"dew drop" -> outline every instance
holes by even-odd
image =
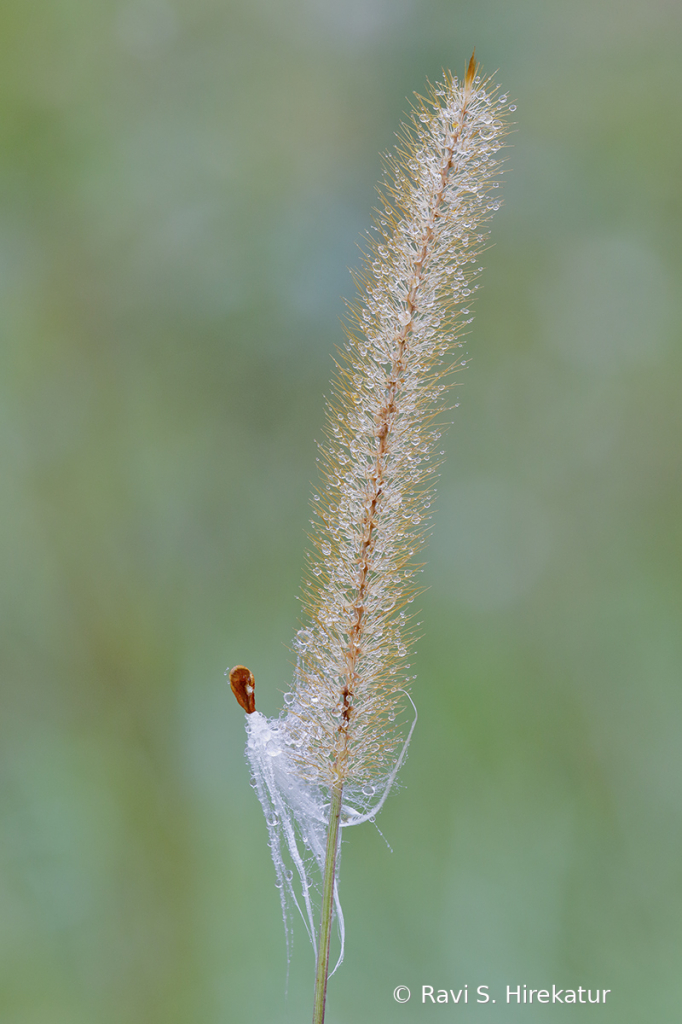
[[[293,643],[294,648],[300,652],[304,652],[308,647],[312,639],[312,635],[310,631],[306,629],[300,629],[296,634]]]

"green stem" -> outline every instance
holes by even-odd
[[[343,784],[339,783],[332,791],[323,882],[321,915],[314,1003],[313,1024],[323,1024],[324,1020],[329,961],[331,929],[333,913],[333,902],[340,827],[339,827],[342,798]]]

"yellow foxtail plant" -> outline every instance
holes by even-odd
[[[487,222],[499,205],[500,149],[508,129],[507,98],[491,80],[480,77],[473,55],[462,81],[448,73],[416,101],[394,152],[388,158],[372,235],[367,239],[363,268],[356,278],[358,297],[349,307],[346,336],[328,406],[324,441],[320,446],[320,484],[312,500],[315,514],[302,597],[304,622],[292,642],[297,658],[293,684],[280,717],[270,720],[256,710],[253,674],[242,665],[230,670],[231,689],[246,712],[247,750],[254,786],[265,812],[289,949],[292,906],[300,911],[317,957],[313,1024],[323,1024],[332,921],[335,916],[341,940],[337,968],[343,958],[344,926],[338,891],[340,829],[373,819],[384,803],[404,758],[416,722],[406,659],[415,639],[413,620],[406,607],[417,591],[415,556],[429,528],[441,434],[438,417],[443,413],[453,372],[464,365],[461,340],[468,327],[480,255],[487,242]],[[314,901],[321,875],[321,909]]]

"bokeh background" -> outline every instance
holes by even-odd
[[[407,99],[445,66],[461,72],[473,48],[518,105],[502,211],[498,214],[445,465],[421,608],[424,634],[414,661],[420,720],[401,782],[377,822],[394,852],[370,823],[345,836],[341,873],[349,952],[329,991],[328,1024],[417,1022],[456,1012],[472,1020],[545,1022],[562,1013],[616,1022],[677,1021],[682,1010],[682,584],[682,369],[680,275],[682,256],[682,7],[674,0],[126,0],[5,0],[0,11],[0,395],[2,648],[0,922],[0,1016],[4,1024],[292,1024],[311,1016],[313,959],[299,928],[288,983],[283,931],[264,824],[243,757],[243,716],[225,686],[224,667],[243,661],[257,674],[259,709],[275,715],[289,682],[315,449],[343,304],[380,173],[379,152],[390,147]],[[611,988],[605,1007],[505,1007],[504,986]],[[419,986],[456,987],[489,984],[497,1005],[440,1008],[418,1004]],[[391,994],[398,983],[413,988],[412,1002],[398,1007]]]

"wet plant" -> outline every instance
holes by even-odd
[[[337,968],[343,958],[344,926],[338,888],[340,829],[373,819],[384,803],[404,759],[416,721],[407,657],[417,637],[410,605],[418,591],[416,557],[430,527],[445,408],[455,372],[463,368],[462,338],[468,331],[489,219],[499,207],[500,150],[508,129],[508,101],[491,79],[481,77],[473,55],[462,81],[448,73],[415,102],[394,152],[388,156],[372,233],[366,240],[364,263],[356,278],[358,296],[348,309],[345,346],[340,353],[319,458],[320,483],[311,500],[315,514],[302,597],[303,622],[292,643],[297,657],[293,684],[278,718],[268,719],[255,709],[255,682],[249,669],[238,665],[229,673],[233,692],[246,712],[247,750],[254,786],[264,809],[289,945],[292,906],[300,911],[317,958],[313,1024],[324,1021],[332,923],[335,916],[341,940]],[[318,877],[321,881],[320,908],[314,900]]]

